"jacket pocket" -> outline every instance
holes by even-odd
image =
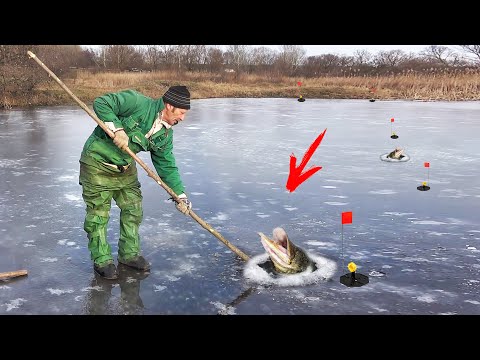
[[[150,143],[152,151],[164,151],[167,143],[168,142],[168,138],[171,132],[164,128],[160,131],[153,135],[150,139]]]
[[[143,135],[141,131],[137,130],[130,133],[130,139],[133,143],[132,146],[129,146],[133,152],[134,151],[136,153],[143,150],[144,151],[148,151],[148,139]]]
[[[122,120],[122,124],[126,132],[131,132],[137,129],[138,124],[139,123],[135,121],[132,116],[129,117]]]

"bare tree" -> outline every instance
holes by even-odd
[[[134,46],[128,45],[108,45],[103,47],[104,62],[108,68],[115,69],[119,71],[123,71],[128,69],[141,67],[143,60],[142,56]]]
[[[255,47],[251,50],[250,57],[250,68],[252,72],[256,73],[260,73],[264,75],[268,75],[272,73],[273,65],[278,57],[278,53],[274,50],[267,47]]]
[[[91,49],[83,49],[81,53],[77,62],[77,66],[80,68],[88,68],[92,67],[96,65],[96,53]]]
[[[159,67],[162,62],[162,50],[160,46],[158,45],[147,45],[144,54],[145,62],[150,69],[156,71]]]
[[[315,76],[336,75],[339,73],[338,69],[340,68],[341,62],[341,57],[337,55],[333,54],[322,54],[324,55],[312,56],[308,57],[305,66],[307,70],[307,74],[310,76]]]
[[[61,75],[68,71],[73,67],[79,67],[80,61],[84,54],[84,50],[78,45],[39,45],[37,55],[42,58],[44,62],[49,64],[49,68],[57,74]]]
[[[137,49],[137,52],[141,54],[143,58],[144,63],[147,68],[151,70],[156,71],[160,69],[170,69],[178,65],[179,60],[178,56],[178,47],[174,45],[147,45]]]
[[[175,54],[175,64],[177,72],[181,73],[183,69],[182,64],[183,66],[183,60],[186,56],[185,53],[186,55],[188,45],[179,45],[175,47],[174,56]]]
[[[184,45],[182,53],[182,64],[186,67],[188,71],[198,70],[200,67],[206,63],[207,50],[205,45]]]
[[[480,45],[459,45],[461,49],[463,49],[464,52],[470,55],[473,55],[477,64],[480,64]]]
[[[354,65],[359,66],[367,65],[371,63],[372,59],[372,54],[366,50],[357,50],[353,53],[354,59]]]
[[[457,54],[453,51],[447,47],[443,46],[434,45],[430,45],[430,46],[424,49],[420,54],[424,59],[433,63],[442,65],[447,66],[451,64],[453,65],[457,64],[459,59]]]
[[[400,50],[391,50],[389,51],[379,51],[373,60],[374,64],[378,67],[389,67],[391,68],[399,65],[403,61],[405,61],[407,57],[404,51]]]
[[[47,77],[45,72],[38,71],[38,66],[27,56],[27,51],[31,51],[38,55],[38,45],[0,45],[0,94],[2,95],[0,99],[0,106],[7,108],[11,106],[8,99],[10,95],[27,98],[32,95],[35,86]]]
[[[305,61],[306,50],[302,46],[296,45],[282,45],[280,52],[277,59],[276,66],[279,71],[283,74],[287,75],[292,76],[296,75],[296,71],[298,67],[302,65]]]
[[[166,65],[166,67],[170,69],[177,65],[179,56],[180,56],[180,48],[176,45],[160,45],[161,52],[162,56],[162,63]]]
[[[222,68],[224,59],[223,56],[223,52],[220,48],[216,47],[208,47],[207,52],[206,62],[208,66],[209,71],[215,73],[219,72]]]
[[[252,49],[251,54],[251,64],[257,66],[265,67],[266,66],[273,65],[274,62],[277,55],[278,55],[276,51],[271,49],[267,47],[257,47]]]
[[[250,50],[249,51],[249,46],[245,45],[229,45],[226,54],[226,61],[230,66],[234,67],[238,74],[243,66],[244,68],[248,63],[249,54]]]
[[[88,48],[89,51],[94,54],[93,58],[92,58],[97,68],[106,68],[105,46],[100,46],[102,47],[94,48]]]

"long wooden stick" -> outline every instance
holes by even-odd
[[[21,276],[26,275],[28,274],[27,270],[16,270],[18,271],[4,272],[0,273],[0,279],[3,279],[8,278]]]
[[[100,120],[92,110],[68,89],[68,87],[33,53],[31,51],[27,51],[28,56],[36,61],[60,86],[87,112],[89,116],[93,118],[100,127],[112,138],[116,135]],[[210,225],[203,220],[191,210],[189,210],[189,215],[200,224],[200,225],[211,233],[245,261],[250,260],[248,256],[228,241]],[[159,185],[163,187],[172,198],[177,202],[181,201],[172,189],[165,184],[160,178],[160,177],[151,170],[132,150],[127,147],[124,151],[128,153],[147,173],[149,177],[153,178]]]

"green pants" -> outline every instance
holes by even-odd
[[[138,230],[143,217],[142,196],[136,167],[134,161],[126,171],[122,172],[100,163],[98,168],[81,162],[79,181],[82,186],[82,196],[86,205],[86,216],[84,222],[84,228],[89,240],[88,245],[91,255],[91,259],[97,264],[112,260],[111,247],[107,240],[107,226],[110,216],[111,202],[113,198],[120,209],[120,236],[118,244],[118,257],[125,261],[140,254],[139,235]]]

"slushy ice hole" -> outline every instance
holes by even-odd
[[[251,257],[247,262],[244,269],[244,277],[250,282],[265,285],[290,286],[301,286],[329,280],[333,277],[337,269],[336,262],[320,255],[312,254],[308,254],[313,264],[304,271],[299,273],[291,274],[283,274],[276,271],[272,262],[268,254],[264,253],[259,255]]]

